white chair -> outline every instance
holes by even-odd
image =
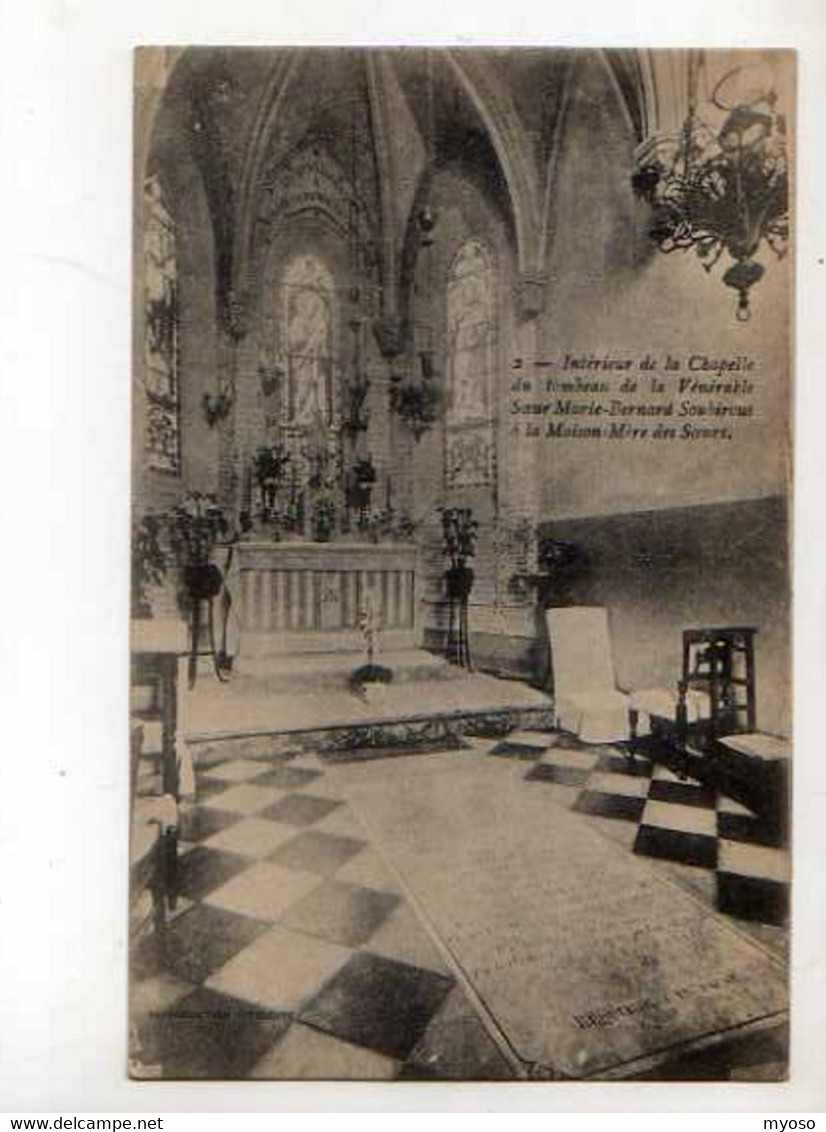
[[[554,711],[557,726],[578,736],[583,742],[597,744],[627,741],[629,737],[629,696],[617,688],[608,621],[607,610],[599,605],[550,608],[546,614],[551,650],[554,696]]]

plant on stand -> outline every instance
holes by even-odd
[[[573,586],[584,577],[588,569],[588,558],[583,548],[574,543],[556,539],[548,535],[534,532],[536,569],[517,572],[510,579],[509,588],[513,597],[527,602],[533,595],[538,606],[543,609],[553,606],[567,605],[573,601]]]
[[[225,573],[213,560],[214,550],[221,544],[229,545],[228,570],[237,533],[233,534],[224,512],[213,494],[190,491],[178,505],[167,511],[146,514],[132,525],[132,615],[143,619],[153,615],[148,591],[162,584],[171,563],[177,568],[179,581],[177,597],[180,611],[190,623],[191,647],[189,670],[190,684],[194,683],[201,632],[201,610],[203,601],[208,603],[209,642],[217,674],[222,680],[224,671],[230,667],[226,654],[226,618],[231,600],[225,584]],[[223,648],[216,650],[212,602],[220,594],[224,603]]]
[[[474,571],[467,562],[475,557],[478,532],[478,525],[470,508],[451,507],[440,509],[442,522],[443,548],[449,565],[445,573],[446,594],[449,607],[449,618],[447,648],[448,657],[463,667],[472,668],[469,643],[468,604],[475,577]]]
[[[224,584],[224,573],[212,560],[213,551],[220,542],[229,541],[230,527],[223,510],[214,495],[193,491],[167,515],[168,537],[171,552],[180,570],[182,586],[179,596],[183,610],[190,620],[191,648],[188,674],[190,686],[194,685],[197,672],[197,658],[200,640],[202,602],[208,602],[208,625],[210,649],[214,660],[216,675],[222,680],[225,660],[216,649],[214,628],[213,601],[222,591]]]

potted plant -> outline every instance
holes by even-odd
[[[383,699],[386,688],[393,680],[392,670],[374,662],[379,632],[379,616],[372,600],[369,595],[359,613],[358,624],[364,638],[368,662],[351,672],[350,685],[352,691],[367,703],[379,702]]]
[[[328,492],[319,493],[314,502],[313,520],[314,538],[316,542],[329,542],[333,537],[336,531],[337,508],[334,496]]]
[[[350,469],[347,486],[347,501],[350,508],[359,512],[362,520],[371,502],[372,493],[377,477],[376,471],[370,456],[356,459]]]
[[[283,484],[287,466],[290,462],[290,455],[284,448],[278,445],[258,447],[253,458],[253,474],[259,489],[260,510],[263,522],[267,522],[270,514],[275,508],[279,490]]]
[[[543,609],[555,605],[566,605],[572,601],[572,586],[586,574],[588,566],[587,553],[577,544],[553,538],[547,534],[536,537],[536,570],[517,573],[511,579],[509,588],[515,597],[526,599],[531,592],[535,593],[537,604]]]
[[[433,378],[432,357],[428,354],[423,354],[420,360],[422,368],[422,378],[393,376],[391,380],[390,393],[390,408],[410,430],[417,442],[430,429],[437,419],[441,402],[441,393]]]
[[[210,560],[215,546],[229,535],[229,524],[214,495],[193,491],[187,494],[183,503],[174,507],[167,517],[170,550],[181,571],[184,596],[188,604],[213,598],[220,592],[223,579],[220,569]]]

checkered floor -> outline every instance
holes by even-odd
[[[329,789],[323,766],[315,756],[266,754],[234,758],[198,773],[198,803],[185,812],[181,821],[180,898],[168,928],[165,957],[160,957],[149,939],[132,956],[133,1075],[171,1078],[362,1079],[418,1078],[503,1079],[513,1074],[366,836],[354,812]]]
[[[181,817],[180,897],[168,927],[165,956],[146,939],[132,954],[133,1075],[140,1077],[227,1079],[507,1079],[515,1075],[412,909],[353,810],[337,792],[316,755],[279,753],[259,743],[225,745],[233,756],[197,772],[197,803],[185,808]],[[557,733],[523,731],[501,740],[473,740],[480,755],[524,760],[526,788],[544,790],[629,851],[648,858],[721,913],[732,916],[771,946],[784,939],[789,896],[788,853],[747,809],[644,759],[631,764],[616,747],[587,747]],[[754,1057],[768,1064],[773,1058],[758,1050]]]
[[[637,855],[674,864],[673,874],[706,898],[717,911],[754,924],[782,926],[788,919],[790,888],[790,857],[780,835],[745,807],[689,778],[680,778],[666,767],[641,758],[630,761],[618,747],[587,746],[570,737],[550,732],[525,731],[513,733],[489,751],[493,755],[523,759],[532,763],[525,778],[553,789],[555,800],[586,816]]]

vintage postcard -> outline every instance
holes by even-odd
[[[140,48],[135,55],[130,950],[130,1072],[135,1079],[780,1081],[788,1078],[791,728],[789,526],[792,454],[791,225],[796,61],[789,51],[398,48]]]

